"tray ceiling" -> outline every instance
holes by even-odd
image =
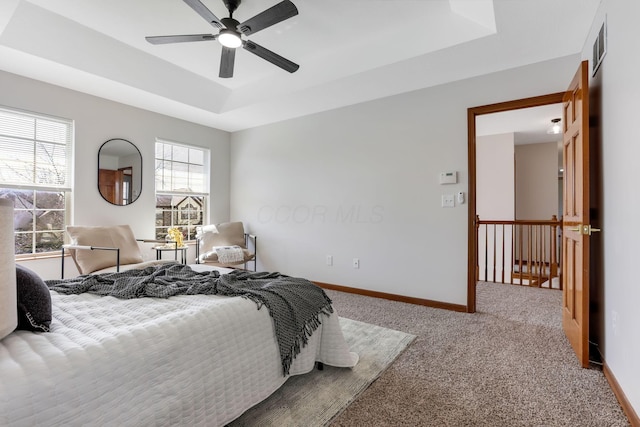
[[[234,78],[221,80],[218,75],[221,46],[216,41],[167,45],[150,45],[143,37],[151,35],[215,33],[214,29],[181,0],[114,0],[104,1],[68,0],[3,0],[0,6],[0,69],[149,110],[229,131],[244,129],[492,72],[573,54],[580,52],[598,6],[599,0],[395,0],[292,0],[299,10],[298,15],[251,36],[251,40],[299,64],[300,70],[290,74],[241,49],[237,52]],[[275,4],[279,0],[244,0],[233,16],[241,22]],[[201,0],[218,17],[229,16],[221,0]]]

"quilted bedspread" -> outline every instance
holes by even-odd
[[[126,300],[89,294],[64,295],[52,291],[53,317],[50,334],[16,331],[0,342],[0,425],[15,426],[222,426],[236,418],[249,408],[265,399],[285,382],[271,318],[266,308],[258,310],[254,302],[240,297],[224,297],[209,295],[177,296],[166,299],[146,298]],[[312,371],[315,361],[338,367],[353,367],[359,358],[348,349],[335,312],[329,316],[321,315],[322,323],[292,364],[289,376]]]

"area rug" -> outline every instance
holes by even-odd
[[[292,377],[277,391],[267,399],[249,410],[229,425],[233,427],[250,426],[307,427],[328,425],[332,419],[338,415],[364,390],[383,373],[417,336],[410,334],[341,317],[340,321],[345,338],[353,351],[359,354],[359,362],[353,369],[325,366],[322,371],[315,370],[305,375]]]

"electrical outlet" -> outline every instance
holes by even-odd
[[[358,269],[360,264],[359,263],[359,259],[357,258],[353,258],[353,267],[354,269]]]
[[[333,259],[332,255],[327,255],[326,258],[326,265],[328,266],[332,266],[333,264]]]
[[[617,336],[619,332],[619,322],[620,320],[617,311],[613,310],[612,311],[612,329],[615,336]]]

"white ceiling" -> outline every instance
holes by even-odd
[[[301,69],[291,75],[242,49],[237,52],[234,77],[230,79],[217,78],[221,46],[215,41],[151,46],[143,37],[151,35],[218,33],[215,29],[181,0],[1,0],[0,5],[0,69],[142,108],[229,131],[235,131],[348,105],[580,52],[600,0],[292,0],[300,14],[253,35],[249,39],[299,64]],[[275,4],[280,0],[244,0],[233,16],[241,22]],[[228,16],[222,0],[201,0],[219,19]]]
[[[540,106],[497,113],[481,115],[476,118],[476,134],[479,136],[494,135],[508,133],[514,133],[514,145],[520,145],[539,143],[556,142],[562,140],[562,135],[557,135],[549,134],[548,131],[552,124],[551,120],[562,117],[562,104],[552,104],[550,105]]]

